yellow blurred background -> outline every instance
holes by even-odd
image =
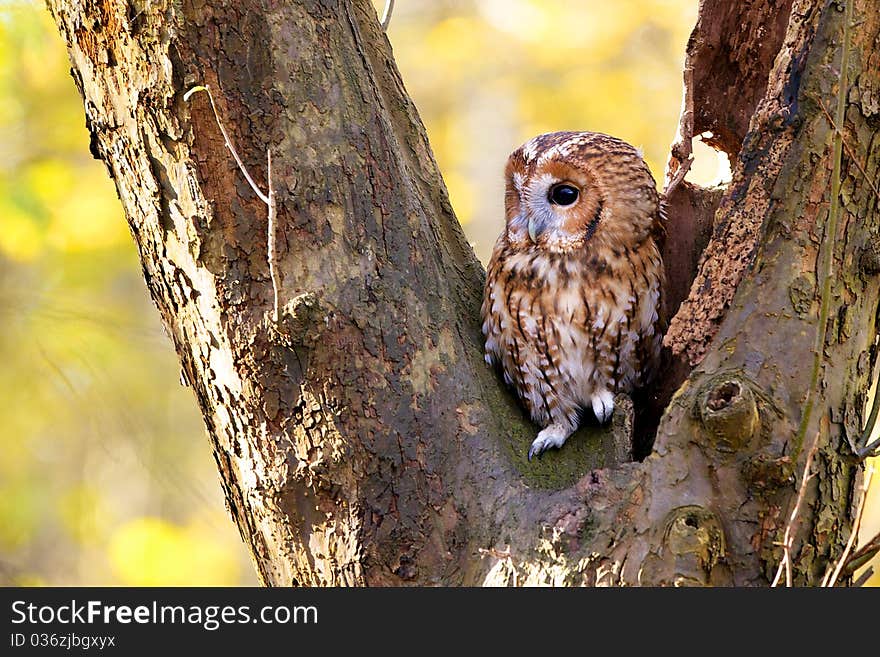
[[[81,100],[71,79],[64,46],[41,2],[0,0],[0,362],[0,585],[231,585],[256,583],[250,561],[226,512],[208,440],[191,391],[179,385],[179,366],[143,283],[137,257],[114,190],[102,164],[90,158]],[[697,0],[398,0],[389,34],[405,83],[420,110],[459,218],[483,263],[502,225],[502,168],[509,151],[537,133],[563,129],[587,129],[612,133],[642,148],[658,181],[678,119],[684,46],[696,16]],[[724,164],[705,148],[690,179],[705,183],[724,175]],[[876,532],[880,522],[879,504],[872,504],[863,533]]]

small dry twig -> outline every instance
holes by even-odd
[[[808,482],[814,475],[810,472],[814,456],[818,449],[819,435],[817,431],[816,437],[808,453],[797,498],[784,534],[782,545],[783,549],[783,556],[771,586],[776,588],[784,572],[787,587],[792,587],[791,558],[791,549],[793,542],[793,536],[796,532],[800,509],[804,498]]]
[[[387,31],[388,27],[389,27],[395,3],[395,0],[386,0],[386,2],[381,20],[381,26],[383,31]]]
[[[205,91],[208,95],[212,110],[217,124],[225,141],[226,146],[230,151],[239,168],[255,193],[267,206],[271,203],[267,194],[264,194],[256,184],[243,163],[222,123],[210,89],[207,85],[199,85],[191,88],[183,97],[184,101],[188,101],[193,94],[200,91]]]
[[[850,574],[867,563],[877,555],[880,551],[880,533],[878,533],[868,541],[860,548],[855,551],[850,557],[845,567],[845,573]]]
[[[870,438],[873,433],[880,411],[880,384],[878,384],[874,397],[868,419],[855,449],[856,455],[863,459],[879,455],[874,452],[880,448],[880,438],[875,439],[873,442],[869,442]]]
[[[873,568],[871,567],[865,570],[853,583],[853,587],[856,588],[864,586],[874,573]]]
[[[279,320],[279,296],[280,280],[275,264],[277,259],[276,230],[276,206],[272,175],[271,152],[267,148],[267,179],[268,193],[263,193],[254,181],[237,152],[222,122],[210,89],[207,85],[199,85],[191,88],[184,95],[183,100],[187,101],[196,92],[203,91],[207,93],[216,122],[228,148],[240,170],[256,195],[268,206],[268,238],[267,242],[268,261],[273,290],[273,318],[276,324]]]
[[[861,496],[857,505],[856,512],[850,536],[846,546],[833,572],[826,575],[822,583],[822,587],[833,587],[839,577],[841,572],[848,561],[852,549],[859,532],[862,516],[867,495],[871,480],[874,472],[873,467],[869,467],[864,476],[861,488]]]
[[[868,489],[873,473],[873,468],[869,468],[865,476],[861,492],[862,494],[858,504],[850,536],[844,551],[839,560],[830,578],[827,582],[823,582],[823,586],[832,587],[834,586],[848,560],[859,531]]]

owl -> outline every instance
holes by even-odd
[[[618,138],[591,132],[558,132],[538,136],[511,153],[506,166],[505,228],[496,243],[488,267],[481,313],[487,363],[500,367],[507,384],[512,386],[532,419],[541,429],[528,451],[529,460],[551,447],[560,448],[578,426],[583,412],[589,408],[601,424],[607,422],[613,413],[615,392],[627,393],[647,383],[658,364],[661,346],[660,304],[664,270],[658,246],[663,226],[658,194],[651,174],[639,151]]]

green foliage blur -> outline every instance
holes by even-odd
[[[90,158],[81,100],[72,81],[64,47],[42,2],[0,0],[0,419],[0,585],[232,585],[256,583],[250,561],[226,512],[208,440],[191,391],[179,384],[179,366],[143,283],[137,258],[114,188],[102,164]],[[502,169],[509,151],[537,133],[563,129],[587,129],[612,133],[642,148],[658,183],[678,119],[684,46],[696,16],[697,0],[399,0],[388,32],[402,76],[421,113],[456,210],[478,255],[485,262],[502,224]],[[707,149],[690,178],[707,183],[725,170]],[[385,0],[373,1],[380,12]]]

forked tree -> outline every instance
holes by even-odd
[[[880,111],[880,6],[873,0],[703,0],[687,52],[681,132],[671,151],[666,180],[667,364],[647,398],[619,406],[610,427],[586,426],[561,449],[529,464],[525,455],[536,430],[482,357],[479,309],[484,274],[451,208],[420,119],[395,66],[391,48],[370,1],[47,1],[69,50],[74,80],[83,97],[92,150],[116,183],[149,288],[203,414],[231,514],[266,585],[531,584],[766,585],[776,577],[801,585],[851,581],[853,568],[871,555],[849,541],[863,485],[868,391],[876,375],[880,249],[878,200]],[[684,181],[693,136],[702,133],[731,159],[734,180],[723,190],[703,189]]]

